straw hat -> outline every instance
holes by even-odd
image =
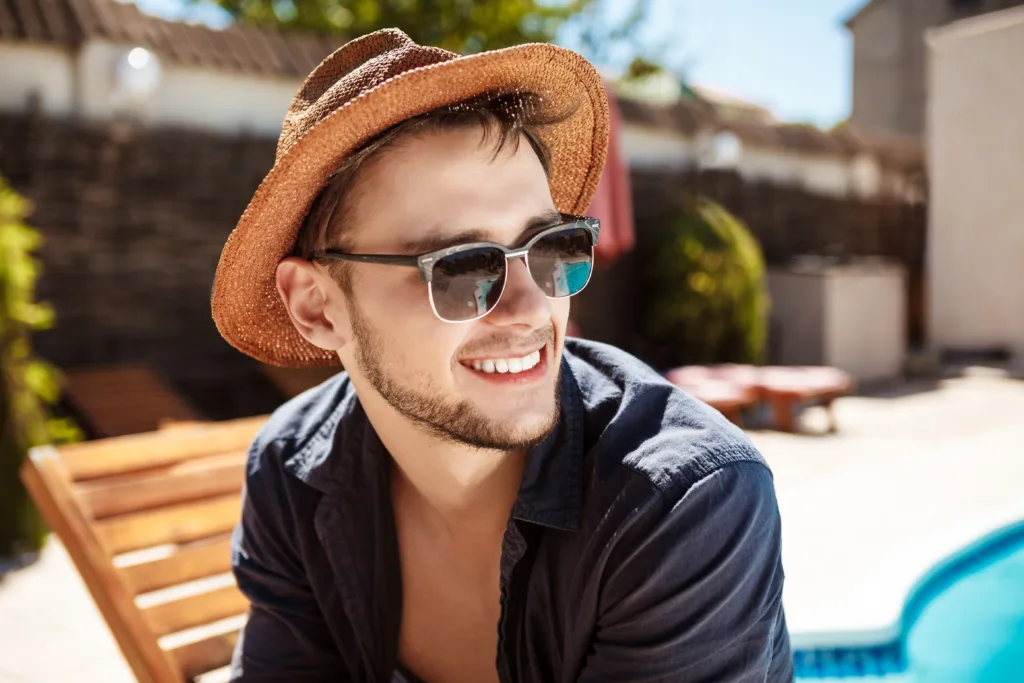
[[[418,45],[398,29],[385,29],[349,42],[323,61],[307,78],[293,100],[284,121],[273,165],[223,248],[212,289],[212,314],[220,334],[234,347],[264,363],[287,367],[338,366],[337,355],[306,342],[293,326],[275,288],[276,265],[292,251],[297,234],[316,195],[342,159],[376,135],[410,117],[488,93],[532,92],[557,111],[577,102],[575,113],[562,122],[547,126],[540,132],[552,153],[551,193],[558,211],[581,214],[588,207],[599,179],[606,153],[609,126],[607,96],[597,71],[582,57],[571,51],[548,44],[529,44],[467,56]]]

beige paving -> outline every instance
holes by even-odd
[[[1000,371],[975,368],[962,377],[941,382],[934,389],[893,398],[847,398],[836,406],[840,430],[836,436],[814,437],[758,432],[751,435],[773,468],[783,521],[787,618],[795,646],[882,641],[898,630],[901,610],[909,593],[929,568],[989,532],[1024,519],[1024,383],[1009,379]],[[824,413],[806,413],[808,426],[824,426]]]
[[[58,681],[78,683],[131,683],[135,680],[86,589],[60,543],[51,541],[36,564],[6,574],[0,582],[0,683],[48,683]]]
[[[786,610],[795,644],[879,639],[895,626],[907,593],[924,572],[937,561],[985,533],[1024,517],[1024,384],[992,371],[976,370],[961,378],[947,380],[928,390],[892,398],[851,397],[838,403],[839,435],[818,437],[756,432],[751,435],[773,467],[784,524],[784,558],[787,573]],[[0,680],[4,683],[39,683],[64,680],[79,683],[130,683],[133,678],[60,543],[52,542],[36,564],[6,574],[0,581]],[[811,410],[804,416],[811,431],[824,424],[824,414]]]

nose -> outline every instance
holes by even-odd
[[[498,305],[483,319],[489,323],[506,326],[520,325],[533,329],[549,324],[552,315],[550,301],[533,279],[523,258],[510,259],[506,275],[506,282]]]

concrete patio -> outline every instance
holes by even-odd
[[[1000,368],[959,368],[952,377],[936,382],[910,383],[871,397],[852,397],[837,403],[839,434],[818,437],[759,432],[751,436],[773,468],[783,521],[787,619],[795,647],[872,644],[886,641],[898,632],[900,615],[908,594],[931,567],[988,533],[1024,519],[1024,383]],[[809,431],[825,426],[825,416],[812,410],[805,414]]]
[[[794,644],[801,646],[871,642],[888,637],[896,626],[907,593],[930,566],[985,533],[1024,518],[1024,382],[1011,380],[1004,371],[968,368],[959,376],[933,383],[905,384],[887,394],[843,399],[836,404],[840,433],[822,436],[754,432],[751,436],[773,466],[784,525],[784,556],[787,574],[786,609]],[[83,585],[59,543],[51,542],[37,563],[7,572],[0,580],[0,682],[33,683],[67,679],[80,683],[129,683],[134,680]],[[822,428],[825,414],[813,409],[804,415],[808,433]]]

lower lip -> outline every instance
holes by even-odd
[[[459,364],[475,376],[492,383],[506,385],[513,384],[524,384],[534,382],[545,376],[547,365],[547,347],[541,350],[540,360],[533,368],[517,373],[500,373],[496,371],[492,373],[488,373],[476,370],[463,364]]]

